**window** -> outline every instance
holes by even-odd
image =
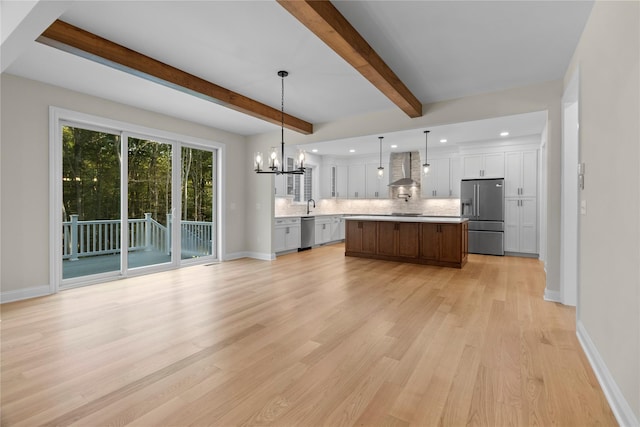
[[[294,202],[305,202],[313,197],[313,178],[315,167],[307,167],[303,175],[293,175],[294,179]]]

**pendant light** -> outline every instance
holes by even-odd
[[[304,164],[305,162],[305,154],[303,150],[299,150],[295,159],[294,170],[286,170],[285,160],[284,141],[284,78],[290,74],[286,71],[278,71],[277,75],[281,78],[281,150],[280,157],[276,146],[271,148],[269,153],[267,170],[263,170],[264,157],[261,152],[254,153],[254,172],[262,174],[293,174],[297,175],[304,174],[305,170]]]
[[[427,153],[428,151],[428,143],[427,141],[429,130],[424,130],[425,136],[425,163],[423,163],[423,175],[427,175],[429,171],[429,166]]]
[[[377,169],[378,177],[379,179],[383,178],[384,172],[384,168],[382,165],[382,141],[384,137],[380,136],[379,138],[380,144],[380,159],[379,166]]]

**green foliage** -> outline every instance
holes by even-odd
[[[63,201],[64,219],[68,220],[70,214],[78,214],[80,220],[106,219],[120,219],[120,136],[111,134],[66,126],[63,129]]]
[[[120,219],[120,173],[121,157],[119,136],[107,133],[66,126],[63,129],[63,198],[64,220],[69,220],[69,215],[78,214],[80,220]],[[167,214],[171,213],[171,187],[172,145],[144,139],[128,138],[128,208],[129,218],[143,218],[145,213],[151,213],[155,220],[166,225]],[[182,213],[183,220],[211,222],[213,218],[214,175],[215,153],[186,147],[181,151]]]

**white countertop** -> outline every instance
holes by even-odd
[[[372,221],[382,221],[405,222],[415,222],[438,223],[460,223],[467,222],[468,218],[453,217],[421,216],[397,216],[375,215],[361,215],[357,216],[351,216],[345,219],[349,220]]]

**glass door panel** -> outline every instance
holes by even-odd
[[[215,152],[187,147],[183,147],[181,153],[181,191],[182,205],[180,234],[181,242],[181,259],[188,259],[216,255],[215,248],[216,240],[214,222],[215,209],[214,202],[216,200],[214,180],[217,175],[214,170],[216,166]]]
[[[70,279],[90,275],[112,272],[119,272],[121,268],[120,257],[121,247],[120,176],[121,172],[120,151],[120,136],[114,134],[65,125],[62,129],[62,216],[62,279]]]
[[[151,140],[128,137],[128,233],[127,268],[135,268],[167,263],[171,262],[171,214],[172,202],[171,198],[172,178],[172,145]]]

